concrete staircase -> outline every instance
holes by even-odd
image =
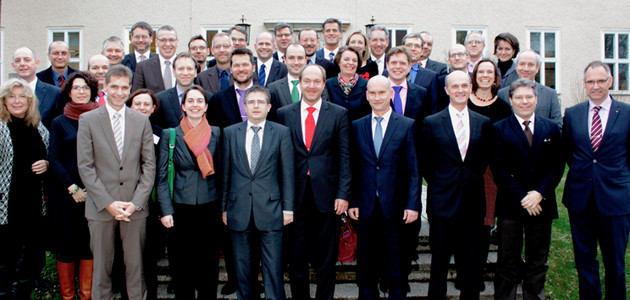
[[[422,212],[422,228],[419,236],[418,257],[412,264],[412,271],[409,278],[409,282],[411,291],[407,294],[407,299],[425,299],[428,292],[428,281],[430,276],[431,258],[428,239],[429,227],[427,219],[426,212]],[[336,272],[337,280],[335,292],[335,299],[358,299],[358,288],[356,284],[356,261],[351,263],[342,263],[338,262],[336,266]],[[493,299],[494,291],[493,283],[495,266],[497,258],[497,249],[494,235],[491,239],[490,251],[485,271],[485,289],[481,294],[481,299]],[[171,279],[168,273],[168,261],[164,257],[159,263],[160,269],[158,295],[159,299],[174,299],[175,295],[168,292],[168,286]],[[448,274],[448,297],[451,299],[459,299],[459,291],[455,288],[453,280],[456,276],[453,264]],[[219,285],[218,290],[219,292],[227,280],[227,275],[223,259],[221,259],[220,264]],[[289,276],[285,271],[285,291],[288,299],[292,299],[289,284]],[[218,299],[237,299],[236,294],[223,295],[218,292]],[[311,284],[311,297],[315,297],[315,284]],[[314,282],[315,277],[313,269],[311,272],[311,282]],[[425,197],[423,189],[423,207],[426,208]],[[381,297],[386,298],[387,294],[381,293]],[[262,278],[260,275],[259,279],[262,283]]]

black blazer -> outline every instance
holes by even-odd
[[[428,184],[427,201],[427,212],[429,216],[446,217],[452,217],[458,209],[482,218],[485,214],[485,189],[483,176],[487,169],[491,157],[493,129],[489,119],[468,109],[470,122],[470,136],[467,153],[464,161],[462,161],[448,109],[446,109],[424,119],[421,136],[422,153],[420,157],[421,161],[421,169]]]
[[[161,214],[163,216],[172,215],[175,211],[172,203],[192,205],[199,205],[216,201],[220,201],[221,193],[220,167],[222,162],[220,153],[221,149],[221,131],[218,127],[212,126],[212,132],[210,141],[207,147],[212,156],[215,170],[215,174],[207,176],[204,180],[194,155],[189,149],[184,139],[184,134],[180,126],[177,126],[175,131],[176,137],[173,159],[175,167],[175,175],[173,187],[173,198],[171,198],[167,175],[169,151],[169,143],[170,131],[167,129],[163,131],[159,145],[160,150],[157,171],[158,180],[157,191]]]
[[[335,64],[326,59],[319,56],[315,55],[315,64],[322,66],[326,72],[326,79],[329,79],[334,77],[338,75],[339,70],[335,68]],[[307,57],[307,61],[310,60]]]
[[[288,72],[287,66],[284,64],[275,59],[273,59],[272,64],[270,70],[265,70],[269,74],[266,81],[265,82],[265,86],[266,88],[269,84],[287,76]],[[257,58],[255,58],[255,65],[256,67],[255,72],[256,76],[256,80],[258,80],[258,76],[257,76],[259,71],[258,69]]]
[[[309,177],[307,173],[310,169],[310,178],[314,192],[312,196],[320,212],[329,212],[334,210],[335,199],[341,199],[349,201],[351,182],[350,155],[350,131],[347,110],[337,105],[322,101],[321,107],[312,140],[310,151],[306,149],[302,132],[301,109],[301,102],[295,103],[278,110],[278,121],[289,128],[293,143],[295,164],[294,168],[295,180],[295,210],[300,210],[305,190],[306,183]]]
[[[516,219],[525,217],[540,218],[558,218],[555,190],[564,172],[564,162],[562,138],[560,128],[554,121],[535,115],[532,147],[528,142],[521,126],[514,115],[494,124],[495,132],[495,150],[491,165],[493,176],[498,188],[496,207],[496,216],[504,218]],[[542,194],[543,198],[541,203],[542,213],[536,217],[530,216],[520,202],[531,190],[535,190]]]
[[[343,92],[339,84],[338,77],[327,79],[326,83],[326,87],[331,102],[341,106],[348,110],[348,116],[350,121],[353,121],[371,113],[371,108],[366,97],[367,85],[367,81],[359,76],[357,83],[348,95]]]
[[[38,80],[34,91],[36,96],[39,101],[39,111],[41,116],[41,120],[43,124],[47,129],[50,128],[53,119],[62,114],[65,103],[60,97],[61,89],[53,85],[48,84],[40,80]]]
[[[135,55],[135,53],[130,53],[125,55],[121,63],[121,64],[127,66],[134,74],[137,65],[137,61]],[[149,58],[151,58],[158,55],[155,53],[149,52]]]
[[[155,124],[162,128],[173,128],[179,126],[183,114],[177,93],[177,87],[172,88],[168,89],[161,92],[156,95],[159,101],[159,107],[154,119]],[[212,94],[206,91],[207,96],[209,100],[212,98]],[[208,110],[212,108],[209,102]],[[207,115],[211,114],[209,110]]]
[[[431,70],[435,72],[440,76],[445,75],[448,73],[448,68],[446,64],[432,60],[428,57],[425,68]]]
[[[420,67],[417,73],[414,83],[425,88],[429,95],[432,107],[432,113],[438,112],[439,87],[439,83],[438,74],[431,70]]]
[[[408,87],[407,94],[406,104],[404,112],[404,116],[411,118],[416,120],[416,125],[419,126],[422,124],[424,118],[432,114],[432,105],[431,100],[428,95],[427,90],[423,87],[412,83],[408,83]],[[393,101],[392,106],[393,108]]]
[[[144,88],[151,90],[155,93],[158,93],[165,90],[161,69],[160,61],[158,55],[155,56],[137,64],[135,73],[133,79],[132,92],[139,89]]]
[[[44,70],[37,73],[36,75],[38,79],[45,83],[47,83],[51,85],[56,86],[53,75],[52,65],[50,67]],[[77,71],[69,66],[68,67],[68,77],[73,73]]]
[[[221,91],[220,79],[217,67],[215,65],[197,75],[197,80],[198,84],[202,86],[204,90],[208,91],[213,94],[215,94]],[[233,83],[233,79],[230,75],[229,80],[231,86]]]

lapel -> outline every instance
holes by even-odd
[[[535,116],[534,123],[534,129],[535,131],[533,135],[532,142],[531,150],[533,151],[537,149],[542,145],[542,141],[547,135],[548,130],[547,125],[543,122],[541,120],[539,116]],[[524,133],[523,131],[523,135],[524,137]]]
[[[419,114],[418,112],[420,103],[416,100],[420,98],[417,95],[417,91],[413,86],[412,88],[411,83],[407,82],[408,87],[406,103],[404,111],[404,116],[412,118],[415,118]],[[392,104],[393,106],[393,102],[392,100]]]
[[[301,106],[301,102],[292,105],[291,115],[290,113],[290,119],[288,124],[293,124],[293,130],[298,142],[299,146],[298,148],[306,154],[308,152],[306,148],[305,143],[302,132],[301,111],[300,112]],[[321,117],[321,111],[320,114]]]
[[[341,92],[346,98],[351,99],[355,97],[357,95],[363,93],[365,93],[365,89],[361,89],[360,86],[361,88],[364,84],[365,79],[364,79],[360,77],[359,78],[356,84],[352,89],[350,93],[346,96],[343,92]],[[341,89],[338,90],[341,91]]]
[[[45,107],[44,102],[45,104],[46,95],[48,91],[45,87],[42,80],[38,80],[36,84],[36,95],[38,98],[39,102],[39,106],[40,112]]]
[[[458,145],[455,135],[454,129],[452,125],[452,121],[449,113],[448,108],[441,112],[442,114],[441,119],[442,117],[442,124],[444,132],[449,142],[452,146],[451,149],[455,152],[453,152],[459,161],[462,161],[461,156]],[[470,146],[470,141],[469,144]]]
[[[324,131],[323,127],[326,126],[329,115],[330,115],[329,110],[330,105],[322,100],[319,100],[323,102],[322,103],[315,129],[311,145],[311,151],[313,151],[313,148],[316,147],[317,143],[318,137],[320,137],[322,133],[322,131]]]
[[[378,162],[382,158],[385,151],[392,136],[396,131],[397,127],[400,122],[400,120],[401,116],[397,114],[392,111],[386,130],[384,134],[383,141],[380,148],[379,154],[377,160]]]
[[[154,70],[153,72],[149,71],[148,73],[153,75],[155,79],[153,79],[162,90],[166,89],[164,85],[164,82],[161,74],[161,67],[159,57],[155,57],[157,58],[146,60],[146,61],[151,64],[151,68],[155,69]]]
[[[131,53],[129,54],[130,56],[130,60],[129,58],[130,64],[134,70],[135,70],[137,63],[135,55],[135,53]]]
[[[174,111],[176,116],[180,119],[181,119],[183,113],[180,105],[179,104],[179,98],[177,94],[177,89],[175,88],[171,88],[170,90],[171,96],[168,97],[172,110]]]
[[[272,140],[276,141],[275,140],[275,135],[276,131],[274,130],[273,126],[270,121],[265,121],[265,128],[262,130],[264,131],[263,138],[259,160],[253,175],[257,174],[261,168],[263,162],[267,161],[267,157],[271,151],[271,145],[273,145]]]
[[[136,116],[132,113],[130,108],[125,108],[125,132],[123,148],[123,156],[120,161],[124,161],[126,155],[129,151],[131,146],[133,137],[133,131],[140,128],[140,124],[136,124]],[[133,143],[140,142],[141,144],[141,141],[134,141]]]
[[[279,66],[277,61],[272,58],[272,63],[269,71],[269,75],[265,83],[265,86],[268,86],[269,83],[274,82],[274,81],[276,78],[276,74],[277,74],[279,70]]]
[[[247,171],[250,176],[252,175],[248,157],[247,158],[246,145],[246,138],[247,122],[242,122],[237,128],[235,135],[236,141],[236,147],[237,155],[240,156],[239,162],[243,164],[243,168],[247,170]]]
[[[619,114],[619,107],[618,103],[611,97],[611,101],[612,101],[608,118],[607,124],[605,130],[604,129],[602,140],[600,144],[600,149],[605,142],[606,142],[607,138],[607,137],[612,129],[616,121]]]
[[[372,160],[376,162],[377,158],[374,146],[372,131],[371,127],[372,117],[372,113],[369,114],[369,115],[359,120],[361,127],[361,132],[357,134],[361,134],[364,136],[363,138],[367,143],[370,150],[369,152],[372,156]],[[381,148],[382,149],[383,148],[383,144],[382,143]]]
[[[593,151],[591,142],[590,141],[590,134],[588,126],[588,116],[589,104],[588,99],[586,102],[579,104],[576,108],[577,112],[575,115],[576,120],[575,123],[579,124],[579,129],[580,129],[578,133],[586,143],[587,147],[589,150],[591,155],[594,155],[594,151]],[[601,148],[601,142],[600,145]],[[612,105],[611,108],[612,110]]]
[[[117,157],[119,164],[122,160],[118,152],[113,132],[111,123],[107,109],[104,104],[104,106],[100,107],[100,111],[98,113],[98,119],[101,127],[103,131],[103,134],[116,158]],[[129,122],[126,118],[126,125]],[[125,128],[126,133],[128,128]],[[127,139],[126,135],[124,139]]]
[[[281,94],[282,92],[282,97],[279,98],[283,100],[289,100],[287,101],[283,101],[282,105],[288,105],[293,103],[291,95],[291,90],[290,86],[288,82],[288,77],[279,80],[279,89]]]
[[[523,144],[530,150],[534,147],[530,147],[530,146],[524,133],[524,131],[519,123],[517,118],[513,115],[510,118],[509,124],[511,129],[513,130],[514,136],[516,136],[521,142]],[[538,124],[540,124],[540,122],[536,122],[537,117],[534,122],[536,132],[538,132]],[[533,140],[537,137],[540,135],[533,135]],[[534,144],[533,141],[532,144]]]
[[[237,120],[237,122],[242,122],[242,120],[240,112],[238,105],[238,99],[236,94],[235,87],[234,85],[231,85],[226,92],[227,93],[227,97],[226,98],[228,103],[223,103],[224,107],[226,104],[228,107],[225,112],[230,112],[235,116],[235,120]]]

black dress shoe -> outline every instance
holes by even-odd
[[[228,281],[221,289],[221,294],[224,295],[228,295],[232,294],[236,292],[236,284],[237,283]]]

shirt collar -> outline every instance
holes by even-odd
[[[428,63],[428,58],[426,59],[418,61],[423,64],[421,65],[424,67],[426,67],[427,61]],[[418,65],[417,63],[414,65]],[[420,67],[419,65],[418,67]]]
[[[175,58],[175,56],[174,56],[169,59],[164,58],[162,55],[159,55],[160,65],[163,66],[165,61],[167,60],[170,61],[171,65],[170,65],[172,68],[172,64]]]
[[[400,86],[404,89],[407,89],[408,85],[407,84],[407,80],[403,80],[402,84],[398,85],[394,83],[391,79],[387,78],[390,80],[390,83],[392,87],[396,86]]]
[[[321,109],[322,102],[321,98],[313,105],[312,106],[317,110],[315,111],[320,111]],[[301,105],[301,109],[302,111],[306,111],[308,107],[312,107],[309,105],[304,101],[300,101]]]
[[[287,74],[287,78],[289,83],[291,83],[292,80],[299,80],[299,78],[296,78],[291,75],[292,74]]]
[[[36,90],[36,86],[38,81],[38,79],[35,75],[35,79],[29,83],[28,83],[31,88],[32,88],[33,92],[37,91]]]
[[[253,86],[253,79],[252,82],[243,90],[247,90]],[[234,89],[236,93],[238,94],[238,92],[236,92],[237,89],[239,89],[236,84],[235,82],[234,87]]]
[[[376,62],[380,61],[378,60],[383,60],[384,62],[385,55],[381,56],[381,58],[380,59],[376,58],[372,53],[371,55],[371,59]]]
[[[527,120],[523,119],[517,115],[515,113],[514,115],[519,123],[519,124],[523,125],[524,121],[530,121],[530,124],[533,124],[535,119],[535,113]]]
[[[612,104],[612,100],[610,96],[611,95],[609,95],[606,100],[603,101],[600,106],[601,106],[601,109],[610,111],[611,106]],[[589,111],[593,109],[596,105],[589,99]]]
[[[449,103],[448,108],[451,119],[455,119],[455,118],[459,113],[463,113],[463,116],[461,117],[465,118],[467,116],[468,110],[467,108],[463,109],[461,112],[459,111],[454,107],[450,104]]]
[[[54,80],[58,80],[58,78],[62,75],[63,75],[65,80],[66,79],[68,78],[68,68],[66,68],[66,70],[63,74],[57,73],[54,69],[53,71],[51,67],[51,69],[52,71]]]
[[[110,105],[107,101],[105,104],[105,106],[108,112],[110,119],[111,119],[116,112],[120,112],[123,119],[124,119],[125,113],[125,109],[126,105],[122,105],[124,106],[119,110],[118,111],[111,106]]]
[[[380,116],[383,117],[383,121],[381,121],[381,124],[385,123],[389,123],[388,122],[391,116],[393,110],[390,106],[388,111],[384,115]],[[377,115],[372,112],[371,115],[372,120],[374,120]]]
[[[261,128],[261,130],[265,131],[264,130],[265,124],[266,124],[266,120],[264,120],[258,124],[256,125],[252,123],[252,122],[248,120],[247,123],[247,130],[250,130],[252,126],[257,126]]]

